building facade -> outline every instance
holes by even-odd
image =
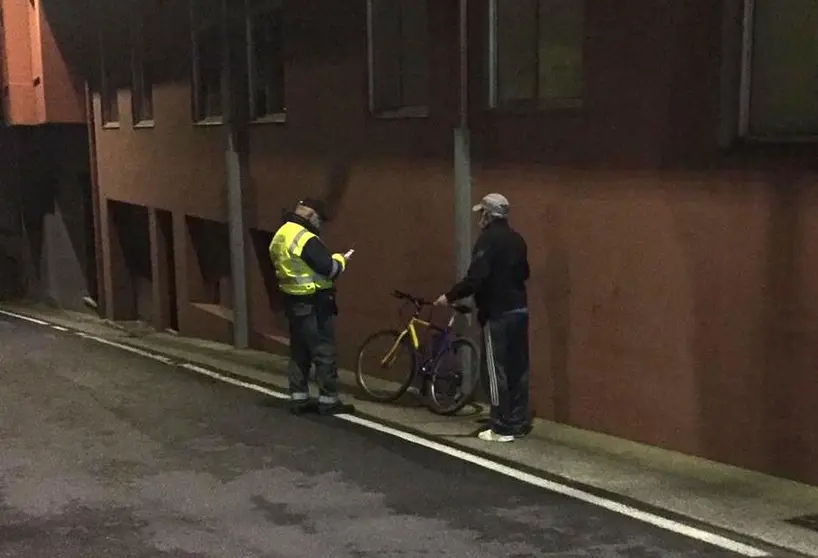
[[[251,346],[284,351],[286,338],[266,247],[283,211],[304,195],[331,196],[335,215],[325,236],[336,249],[356,248],[356,258],[340,283],[340,344],[343,364],[350,365],[359,342],[371,331],[394,323],[397,307],[388,294],[395,288],[433,297],[455,279],[455,130],[460,124],[463,98],[470,130],[472,197],[499,190],[511,200],[513,223],[528,239],[532,269],[530,287],[533,400],[538,417],[813,483],[818,482],[818,389],[814,376],[818,357],[818,195],[818,106],[814,94],[818,56],[814,40],[818,11],[810,0],[687,0],[683,2],[580,0],[468,0],[466,93],[461,89],[461,9],[455,0],[247,0],[246,4],[182,0],[98,2],[89,17],[96,32],[84,59],[92,61],[92,161],[98,192],[102,303],[109,318],[144,319],[185,334],[230,342],[235,326],[227,179],[238,175],[243,185],[245,260]],[[240,135],[241,172],[230,171],[224,115],[250,121]],[[224,77],[224,61],[247,72]],[[225,32],[221,21],[243,22]]]
[[[96,259],[93,220],[93,196],[91,188],[84,74],[74,65],[83,52],[82,42],[65,41],[60,28],[52,28],[51,21],[58,20],[67,10],[65,3],[53,5],[39,1],[0,0],[0,117],[0,255],[0,298],[28,297],[75,309],[84,309],[87,299],[96,297]]]

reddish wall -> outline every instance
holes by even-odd
[[[812,246],[818,246],[818,231],[808,216],[816,212],[818,175],[789,176],[763,172],[672,172],[544,172],[530,169],[484,171],[477,177],[487,191],[503,184],[511,200],[524,200],[515,211],[515,222],[531,245],[532,342],[536,408],[540,414],[561,422],[813,482],[817,480],[818,437],[808,426],[818,420],[814,377],[816,336],[815,317],[818,278]]]
[[[3,56],[4,76],[3,85],[8,88],[4,92],[7,111],[7,118],[10,123],[25,122],[35,122],[37,118],[36,109],[37,104],[33,81],[31,38],[29,23],[30,4],[9,0],[2,0],[3,20]]]
[[[76,18],[82,7],[63,2],[55,8],[48,2],[41,0],[0,0],[4,19],[3,32],[0,39],[3,43],[4,85],[8,86],[6,103],[8,107],[7,121],[13,125],[33,125],[49,123],[80,124],[85,122],[84,93],[85,45],[82,35],[67,33],[56,37],[52,23],[57,18],[56,28],[60,26],[59,19],[67,9]]]
[[[583,109],[530,116],[485,111],[483,12],[471,13],[475,197],[493,189],[506,193],[514,205],[513,220],[530,242],[534,398],[539,416],[811,482],[818,482],[818,437],[806,425],[816,424],[814,368],[815,315],[818,231],[808,217],[816,208],[813,147],[718,150],[720,13],[715,3],[705,0],[671,3],[588,0],[587,93]],[[354,170],[336,222],[327,227],[327,240],[334,249],[356,244],[356,260],[341,282],[341,352],[347,365],[364,334],[393,323],[396,307],[387,294],[394,287],[434,296],[452,281],[453,255],[451,128],[456,107],[457,3],[432,2],[434,67],[431,117],[425,120],[375,121],[366,116],[365,1],[312,0],[288,5],[287,125],[254,125],[251,135],[250,227],[274,231],[282,209],[304,194],[322,194],[329,166],[340,156],[355,158]],[[156,129],[133,129],[128,120],[129,92],[120,92],[121,130],[96,130],[102,197],[173,211],[176,270],[182,332],[225,339],[230,333],[225,321],[186,303],[197,272],[184,225],[185,214],[225,221],[223,130],[191,126],[188,75],[185,2],[166,2],[149,30],[163,73],[155,91]],[[251,262],[253,322],[257,331],[274,331],[258,266]],[[106,246],[107,291],[113,301],[119,288],[111,268],[115,247]]]
[[[77,7],[65,2],[34,0],[37,9],[35,16],[39,23],[38,27],[41,59],[41,84],[38,88],[44,110],[43,123],[64,123],[81,124],[85,122],[85,103],[84,74],[85,66],[73,65],[70,62],[88,55],[87,44],[82,41],[82,35],[70,37],[57,35],[59,27],[51,22],[59,19],[65,11],[74,12],[72,17],[76,17]]]

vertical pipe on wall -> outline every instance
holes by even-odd
[[[247,170],[247,120],[243,105],[243,80],[246,76],[246,55],[239,42],[244,30],[244,3],[233,0],[222,0],[222,97],[223,121],[226,143],[225,155],[231,279],[233,299],[233,343],[236,348],[247,348],[249,344],[249,305],[248,300],[245,231],[245,199],[243,188],[246,183]]]
[[[459,121],[458,126],[454,131],[454,205],[456,272],[459,276],[465,273],[469,265],[471,254],[471,205],[472,190],[468,111],[468,19],[467,14],[468,0],[460,0],[459,11],[460,90],[459,101]]]
[[[96,283],[96,293],[89,293],[91,300],[85,301],[87,305],[94,307],[100,316],[113,318],[113,310],[107,302],[103,245],[103,230],[102,209],[104,202],[100,188],[97,146],[96,119],[94,104],[94,88],[100,84],[99,66],[94,64],[98,60],[98,56],[90,56],[86,74],[89,78],[84,82],[86,120],[89,154],[89,173],[93,216]],[[96,1],[90,0],[88,4],[91,15],[92,40],[87,34],[84,40],[85,45],[92,52],[99,53],[93,48],[101,25],[101,15]]]
[[[747,86],[746,82],[742,82],[742,73],[745,64],[744,53],[744,43],[747,39],[743,34],[743,12],[744,0],[724,0],[718,4],[721,11],[721,32],[719,84],[718,94],[719,110],[719,120],[717,129],[718,137],[718,146],[723,149],[731,147],[740,131],[740,125],[739,112],[745,109],[739,108],[747,99],[742,99],[743,89]]]
[[[489,0],[488,11],[488,19],[490,23],[488,35],[488,62],[487,67],[489,79],[488,96],[488,103],[491,108],[496,108],[498,95],[497,64],[497,35],[496,31],[497,27],[497,0]]]
[[[738,134],[742,139],[750,134],[750,111],[752,75],[752,58],[754,27],[755,0],[743,0],[743,17],[740,75],[740,88]]]
[[[471,259],[471,231],[472,227],[471,206],[472,190],[468,111],[468,19],[467,14],[468,0],[460,0],[459,9],[459,61],[460,71],[459,122],[454,131],[454,205],[456,274],[460,276],[466,273]],[[473,371],[470,352],[464,351],[461,357],[462,371]],[[471,316],[467,315],[463,318],[467,325],[471,324]],[[477,382],[478,378],[466,378],[467,383]]]

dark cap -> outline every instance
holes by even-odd
[[[314,210],[322,221],[328,221],[329,217],[327,205],[324,201],[313,198],[306,198],[299,201],[297,205],[307,207]]]

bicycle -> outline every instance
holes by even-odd
[[[388,329],[375,332],[363,342],[358,352],[356,374],[357,385],[372,399],[384,403],[397,400],[404,394],[418,377],[422,378],[421,392],[430,411],[443,415],[453,415],[470,402],[479,381],[479,350],[472,340],[453,331],[456,314],[467,314],[473,312],[470,307],[462,305],[452,305],[453,314],[445,328],[431,323],[431,309],[429,318],[425,320],[421,318],[422,309],[434,307],[431,302],[396,290],[391,295],[414,305],[414,312],[402,331]],[[379,357],[381,376],[369,378],[365,373],[364,358],[368,351],[374,348],[378,341],[387,341],[386,352],[374,351],[384,356]],[[399,369],[393,378],[384,377],[383,372],[391,368],[402,354],[409,356],[408,368]],[[421,343],[418,334],[418,327],[433,331],[431,343]],[[451,396],[452,400],[446,404],[444,396]],[[459,349],[465,351],[462,355],[458,354]]]

